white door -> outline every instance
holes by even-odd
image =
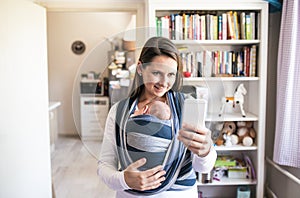
[[[49,133],[48,106],[48,84],[47,51],[46,18],[46,10],[29,0],[0,0],[0,88],[1,92],[0,107],[0,154],[1,158],[0,169],[0,197],[25,197],[38,198],[42,197],[47,198],[51,198],[51,169],[50,156]]]

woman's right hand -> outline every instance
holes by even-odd
[[[166,173],[161,165],[159,165],[151,169],[150,169],[143,171],[139,171],[138,168],[142,166],[146,163],[146,158],[142,158],[138,160],[129,165],[124,171],[124,178],[127,185],[132,189],[142,191],[154,189],[160,186],[161,184],[165,179],[164,175],[166,174]]]

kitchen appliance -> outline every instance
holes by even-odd
[[[82,79],[80,83],[80,93],[83,94],[93,94],[100,95],[100,96],[104,95],[104,83],[99,79]]]

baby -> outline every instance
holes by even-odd
[[[136,110],[133,115],[134,116],[138,115],[147,114],[155,116],[160,119],[162,120],[166,120],[170,119],[171,114],[170,109],[170,108],[166,103],[159,101],[153,101],[144,107],[144,108]]]

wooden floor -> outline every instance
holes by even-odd
[[[108,198],[115,197],[115,193],[111,190],[104,184],[102,182],[97,175],[97,163],[101,145],[100,141],[84,141],[83,143],[79,137],[67,136],[60,136],[57,141],[55,148],[51,155],[52,171],[52,176],[55,198],[96,198],[103,197]]]

